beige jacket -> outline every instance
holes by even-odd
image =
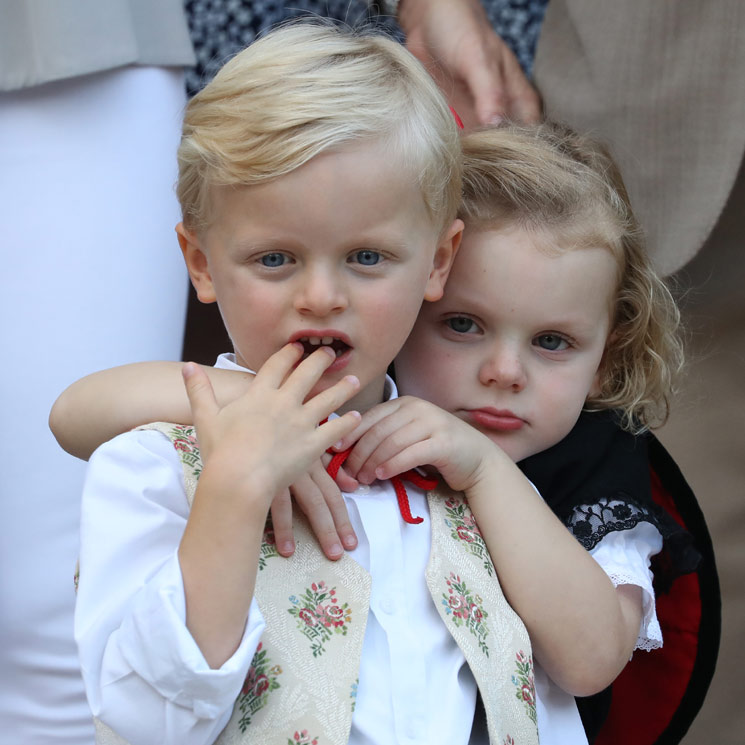
[[[132,64],[166,66],[190,66],[195,62],[182,0],[0,0],[0,90],[9,91]]]
[[[741,0],[623,0],[616,2],[593,0],[550,0],[537,49],[534,73],[548,116],[594,134],[608,143],[623,172],[636,213],[647,233],[650,252],[658,268],[666,275],[673,272],[695,256],[716,223],[732,189],[745,149],[745,2]]]

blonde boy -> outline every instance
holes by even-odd
[[[187,108],[179,157],[183,221],[176,229],[191,279],[202,302],[218,302],[235,350],[219,366],[258,371],[246,396],[220,409],[196,367],[187,367],[186,377],[203,459],[188,431],[165,426],[126,434],[101,447],[91,461],[83,497],[82,541],[76,627],[84,678],[101,743],[119,743],[306,742],[393,742],[442,734],[448,741],[469,741],[476,683],[461,686],[464,646],[475,652],[493,740],[516,736],[520,742],[536,743],[535,702],[517,701],[511,671],[518,652],[530,677],[530,644],[522,623],[508,606],[483,560],[478,564],[490,610],[462,629],[460,620],[446,627],[423,579],[431,540],[427,526],[401,525],[393,486],[387,481],[355,500],[363,542],[353,559],[326,562],[312,537],[300,545],[290,563],[273,554],[265,525],[270,503],[359,420],[357,413],[395,394],[385,371],[410,331],[422,301],[440,298],[463,227],[455,218],[460,180],[458,133],[450,111],[424,70],[394,41],[303,24],[270,34],[231,61]],[[533,492],[508,461],[485,440],[509,493]],[[441,592],[461,568],[444,562]],[[485,642],[487,614],[499,620],[499,632]],[[423,491],[411,490],[418,512],[428,512]],[[334,410],[343,415],[318,426]]]

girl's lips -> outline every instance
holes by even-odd
[[[524,426],[525,421],[511,412],[506,410],[486,409],[466,410],[467,417],[475,424],[482,428],[497,431],[515,431],[520,429]]]

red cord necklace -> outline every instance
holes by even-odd
[[[403,481],[405,480],[424,490],[432,490],[436,485],[439,479],[423,476],[412,469],[398,475],[391,477],[390,481],[393,484],[402,518],[407,524],[421,524],[424,518],[412,516],[407,493]],[[352,448],[351,447],[344,451],[336,453],[330,451],[332,458],[326,469],[330,476],[335,480],[340,466],[347,460]]]

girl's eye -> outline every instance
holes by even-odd
[[[350,257],[352,261],[364,266],[373,266],[379,263],[381,259],[381,254],[376,251],[365,249],[357,252]]]
[[[277,253],[271,253],[261,256],[259,260],[262,265],[269,268],[276,268],[284,265],[288,261],[288,257],[285,254],[276,252]]]
[[[478,327],[473,320],[467,317],[453,317],[446,319],[446,323],[450,329],[457,333],[474,333],[478,331]]]
[[[534,345],[538,346],[548,351],[563,351],[569,347],[567,340],[557,334],[548,333],[537,336],[534,341]]]

